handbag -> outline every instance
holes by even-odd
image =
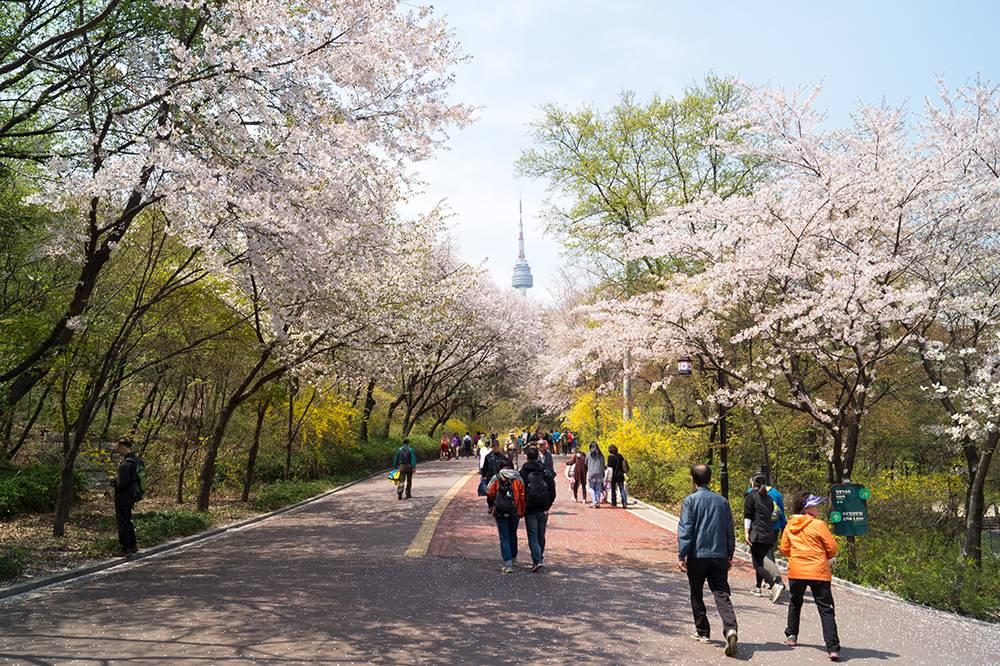
[[[394,483],[398,482],[400,475],[399,469],[395,468],[389,473],[387,477],[389,481]]]

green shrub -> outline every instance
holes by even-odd
[[[24,570],[28,556],[28,551],[22,547],[10,545],[0,548],[0,580],[11,580],[21,575]]]
[[[57,497],[61,474],[59,465],[33,465],[18,469],[8,469],[0,473],[0,518],[8,518],[27,513],[37,513],[53,511]],[[84,476],[78,472],[74,476],[74,497],[81,492],[85,484]]]
[[[211,523],[209,518],[206,514],[184,510],[170,510],[166,511],[152,511],[135,514],[134,521],[136,528],[137,541],[141,544],[151,545],[197,533],[208,528]]]
[[[260,511],[273,511],[309,498],[334,487],[335,482],[328,480],[316,480],[310,481],[292,480],[290,481],[281,481],[263,486],[253,501],[253,507]]]

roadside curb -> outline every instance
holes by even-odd
[[[834,576],[831,581],[835,587],[846,589],[863,596],[886,601],[894,602],[927,611],[940,617],[983,626],[995,629],[999,624],[966,616],[907,600],[891,592],[877,588],[869,587]],[[658,515],[668,523],[676,526],[679,522],[679,517],[665,510],[637,499],[629,499],[637,505]],[[751,561],[749,550],[747,546],[737,543],[736,548],[737,554],[742,560]],[[782,558],[777,561],[780,569],[787,574],[786,561]],[[639,514],[633,514],[642,519],[646,519]]]
[[[0,589],[0,603],[21,595],[84,578],[96,574],[121,566],[143,562],[184,547],[221,536],[229,532],[240,530],[272,518],[299,510],[358,484],[389,473],[390,469],[387,468],[341,485],[291,505],[263,514],[255,516],[227,525],[203,531],[189,536],[155,545],[143,550],[134,557],[117,557],[6,587]]]

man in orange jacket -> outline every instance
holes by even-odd
[[[833,661],[839,661],[840,645],[837,628],[831,585],[832,574],[830,562],[837,555],[838,546],[826,523],[818,518],[819,508],[826,502],[826,498],[804,492],[795,496],[793,503],[793,515],[783,533],[779,549],[788,559],[788,572],[790,599],[787,621],[785,646],[796,647],[804,593],[807,587],[811,589],[821,620],[823,634],[829,658]]]
[[[502,558],[504,562],[501,572],[507,574],[512,573],[518,552],[517,531],[520,518],[524,516],[526,509],[526,500],[524,483],[519,473],[513,468],[503,468],[491,479],[487,488],[487,500],[489,508],[496,521],[499,537]]]

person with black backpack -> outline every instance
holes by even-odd
[[[533,446],[526,450],[527,461],[520,471],[520,475],[525,485],[525,523],[532,560],[532,572],[538,572],[544,564],[545,536],[548,513],[556,498],[555,473],[539,460],[539,449]]]
[[[504,467],[491,480],[487,489],[487,501],[497,526],[500,544],[501,554],[504,563],[501,572],[505,574],[511,573],[518,554],[517,529],[520,518],[525,515],[526,504],[524,483],[521,477],[515,469]]]
[[[141,500],[145,493],[145,474],[143,464],[133,450],[133,442],[124,436],[115,443],[114,452],[122,458],[117,471],[117,476],[109,475],[109,480],[114,490],[114,501],[120,551],[122,555],[130,555],[138,552],[135,530],[132,514],[135,503]]]
[[[412,480],[416,465],[416,458],[415,451],[410,447],[408,438],[404,438],[401,446],[397,449],[394,460],[394,465],[399,473],[396,484],[398,500],[403,500],[404,496],[404,488],[406,500],[411,498]]]
[[[627,508],[627,496],[625,488],[625,475],[628,471],[628,464],[625,458],[618,450],[617,446],[611,445],[609,448],[609,455],[607,461],[607,466],[611,469],[610,490],[612,507],[617,506],[617,497],[620,493],[622,509]]]

